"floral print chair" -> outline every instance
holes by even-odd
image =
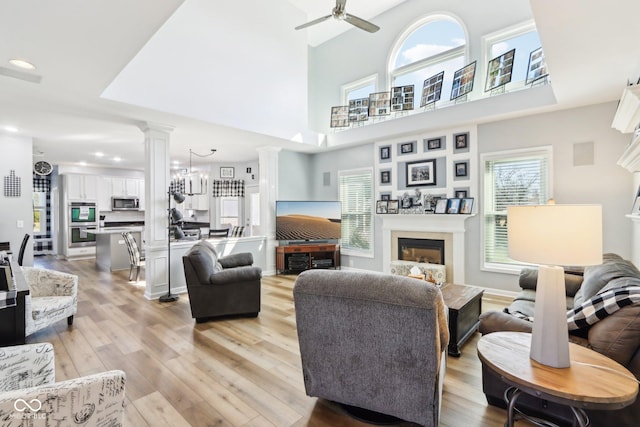
[[[104,372],[59,382],[55,382],[55,364],[53,347],[49,342],[8,347],[0,347],[0,418],[2,426],[26,426],[41,427],[57,425],[80,425],[84,427],[123,426],[125,394],[125,372],[118,370]]]

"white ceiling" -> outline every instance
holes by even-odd
[[[203,54],[203,47],[227,44],[247,48],[252,42],[247,32],[259,37],[266,46],[283,45],[300,53],[305,42],[314,46],[344,31],[358,31],[346,23],[330,20],[304,31],[293,31],[295,26],[330,13],[335,3],[331,0],[239,0],[222,3],[199,0],[115,0],[100,2],[93,0],[43,1],[35,0],[0,0],[0,133],[4,126],[15,126],[21,135],[33,137],[36,153],[55,163],[71,163],[83,160],[91,164],[141,169],[143,157],[143,136],[137,124],[146,121],[175,126],[171,136],[172,157],[188,163],[189,148],[201,153],[217,148],[216,161],[232,162],[256,159],[256,146],[275,145],[302,151],[319,150],[313,143],[314,134],[294,123],[290,130],[261,109],[227,109],[233,113],[225,116],[213,107],[225,102],[224,97],[209,101],[211,105],[187,111],[145,96],[148,80],[160,79],[166,90],[179,88],[183,97],[198,103],[207,102],[207,91],[202,88],[223,80],[226,63],[239,59],[233,56],[212,59]],[[618,99],[627,80],[640,78],[640,28],[635,22],[640,14],[640,1],[624,0],[607,3],[595,0],[531,0],[531,7],[543,43],[559,108]],[[346,10],[352,14],[376,23],[375,16],[407,0],[348,0]],[[40,84],[5,76],[19,70],[6,62],[15,57],[27,59],[39,68],[26,74],[42,76]],[[179,21],[190,17],[191,7],[198,2],[220,5],[207,10],[219,25]],[[169,64],[166,52],[174,51],[184,37],[195,37],[199,42],[182,45],[182,62]],[[269,84],[269,78],[238,88],[238,99]],[[306,96],[292,90],[302,83],[298,79],[297,86],[274,88],[306,102]],[[264,62],[254,62],[258,77],[265,68]],[[265,103],[263,109],[274,110],[280,106]],[[107,155],[100,159],[92,154],[100,150]],[[307,144],[296,142],[295,130]],[[119,164],[112,161],[114,155],[124,158]],[[220,34],[219,26],[226,24],[226,33]],[[251,60],[243,57],[244,65],[251,66]],[[253,55],[256,60],[263,60],[265,55]],[[302,115],[291,121],[305,121]],[[144,74],[136,74],[137,68],[145,70]]]

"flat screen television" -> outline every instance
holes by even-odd
[[[282,241],[288,241],[292,243],[326,241],[330,242],[339,240],[341,236],[341,201],[276,201],[276,239]]]

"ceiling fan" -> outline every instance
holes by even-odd
[[[314,20],[296,27],[295,30],[306,28],[325,21],[333,17],[334,19],[343,20],[363,30],[373,33],[381,29],[376,25],[371,23],[363,19],[357,17],[345,12],[345,8],[346,0],[336,0],[336,4],[331,14]]]

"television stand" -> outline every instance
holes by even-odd
[[[340,244],[320,244],[306,243],[306,244],[279,246],[276,247],[276,267],[277,273],[281,273],[285,272],[290,273],[300,272],[308,269],[327,268],[340,268]]]

